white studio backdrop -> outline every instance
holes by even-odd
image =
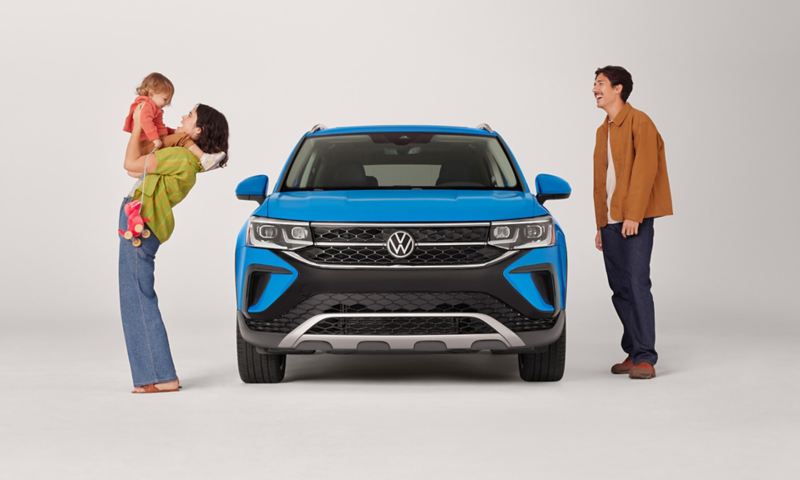
[[[571,199],[548,204],[566,231],[570,251],[570,320],[586,331],[606,330],[615,323],[596,324],[594,316],[613,318],[601,257],[594,249],[591,158],[595,128],[603,118],[590,93],[595,67],[619,63],[631,70],[635,84],[630,102],[653,117],[665,140],[676,216],[657,221],[653,273],[656,304],[749,322],[755,317],[788,327],[800,303],[794,291],[800,261],[794,247],[800,231],[795,211],[800,148],[796,139],[800,101],[794,87],[800,72],[799,8],[796,2],[571,2],[478,1],[198,2],[28,2],[4,6],[0,17],[3,169],[0,179],[2,235],[0,282],[0,329],[37,328],[66,323],[91,333],[101,327],[116,339],[119,333],[116,274],[117,214],[121,199],[132,183],[120,167],[127,137],[120,129],[137,84],[149,71],[161,71],[173,80],[177,91],[164,119],[171,126],[198,101],[225,112],[231,127],[229,168],[200,176],[192,194],[176,210],[176,234],[159,252],[157,286],[167,322],[234,322],[233,247],[237,232],[255,204],[235,200],[234,185],[251,174],[268,173],[272,185],[295,142],[312,125],[404,124],[491,125],[507,139],[530,183],[539,171],[567,178],[575,191]],[[603,334],[616,342],[617,330]]]
[[[800,54],[800,3],[793,1],[355,1],[253,2],[235,1],[44,1],[3,2],[0,12],[0,380],[6,388],[0,401],[0,478],[39,478],[242,477],[257,471],[278,478],[465,478],[537,473],[562,478],[690,478],[783,478],[797,469],[798,385],[790,380],[798,351],[797,206]],[[290,359],[285,384],[244,386],[237,377],[234,338],[234,241],[255,203],[235,200],[234,188],[242,178],[264,172],[273,183],[297,139],[318,121],[330,126],[385,124],[491,125],[506,138],[531,184],[539,171],[560,175],[572,184],[572,198],[547,204],[568,234],[569,266],[567,370],[563,382],[532,385],[517,380],[516,358],[499,355],[380,356],[298,356]],[[158,251],[156,287],[184,391],[173,396],[131,396],[117,296],[118,208],[132,181],[121,168],[127,136],[121,129],[136,86],[151,71],[161,71],[174,81],[177,91],[164,119],[172,126],[198,101],[214,106],[227,115],[231,129],[229,167],[200,176],[193,191],[177,209],[175,235]],[[595,129],[604,118],[591,94],[594,69],[611,63],[629,68],[636,84],[629,102],[651,115],[664,138],[676,216],[657,220],[652,272],[657,313],[659,378],[643,384],[608,374],[608,365],[621,358],[618,342],[621,328],[612,307],[601,256],[593,247],[592,156]]]

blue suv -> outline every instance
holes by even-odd
[[[428,126],[372,126],[327,129],[318,125],[304,135],[294,149],[271,195],[266,175],[245,178],[236,188],[237,198],[260,203],[240,231],[236,244],[237,348],[240,378],[246,383],[275,383],[284,379],[287,354],[315,353],[415,353],[487,351],[518,354],[520,377],[527,381],[556,381],[562,378],[565,366],[567,259],[565,235],[543,204],[550,199],[568,198],[572,190],[566,181],[546,173],[536,176],[536,195],[531,193],[514,157],[502,137],[485,124],[475,128]]]

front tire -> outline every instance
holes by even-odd
[[[518,355],[519,371],[520,376],[524,381],[533,382],[540,382],[559,381],[563,376],[565,368],[566,340],[566,325],[564,325],[562,332],[557,341],[547,347],[546,351],[530,353],[523,353]]]
[[[286,359],[286,354],[261,354],[257,352],[256,348],[244,340],[237,324],[237,351],[239,375],[242,381],[246,383],[278,383],[282,381],[285,375]]]

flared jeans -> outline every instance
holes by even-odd
[[[134,386],[138,386],[171,381],[177,378],[166,331],[158,305],[158,300],[154,287],[154,279],[155,257],[160,245],[159,240],[152,234],[147,238],[142,238],[142,246],[134,247],[130,241],[120,237],[119,256],[119,286],[121,315],[126,345]],[[125,232],[127,225],[127,216],[122,207],[132,199],[126,197],[120,207],[119,228]]]

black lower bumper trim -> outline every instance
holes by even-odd
[[[328,269],[311,266],[291,258],[278,252],[282,259],[293,266],[298,272],[297,280],[272,305],[262,312],[243,312],[251,329],[267,332],[287,333],[298,325],[297,318],[309,318],[308,312],[297,311],[298,307],[305,305],[311,310],[318,307],[333,306],[340,309],[331,312],[323,311],[315,313],[342,313],[351,307],[357,308],[347,313],[358,313],[358,305],[364,305],[359,298],[372,303],[385,301],[387,297],[393,308],[380,310],[367,305],[369,312],[425,312],[440,311],[456,313],[462,312],[485,313],[493,317],[502,316],[510,323],[499,320],[515,331],[528,331],[552,328],[560,311],[547,312],[536,309],[515,289],[503,278],[503,272],[518,256],[513,256],[497,264],[478,268],[454,269],[404,269],[400,270],[372,269]],[[422,297],[420,305],[406,307],[391,298],[393,294]],[[340,294],[352,297],[344,302],[322,305],[315,296]],[[511,310],[514,314],[500,314],[498,304]],[[475,301],[482,308],[492,311],[475,310]],[[548,291],[543,291],[543,298],[551,297]],[[553,274],[550,281],[558,282]],[[303,303],[313,299],[312,305]],[[258,270],[258,265],[249,267]],[[444,307],[437,309],[440,303]]]

